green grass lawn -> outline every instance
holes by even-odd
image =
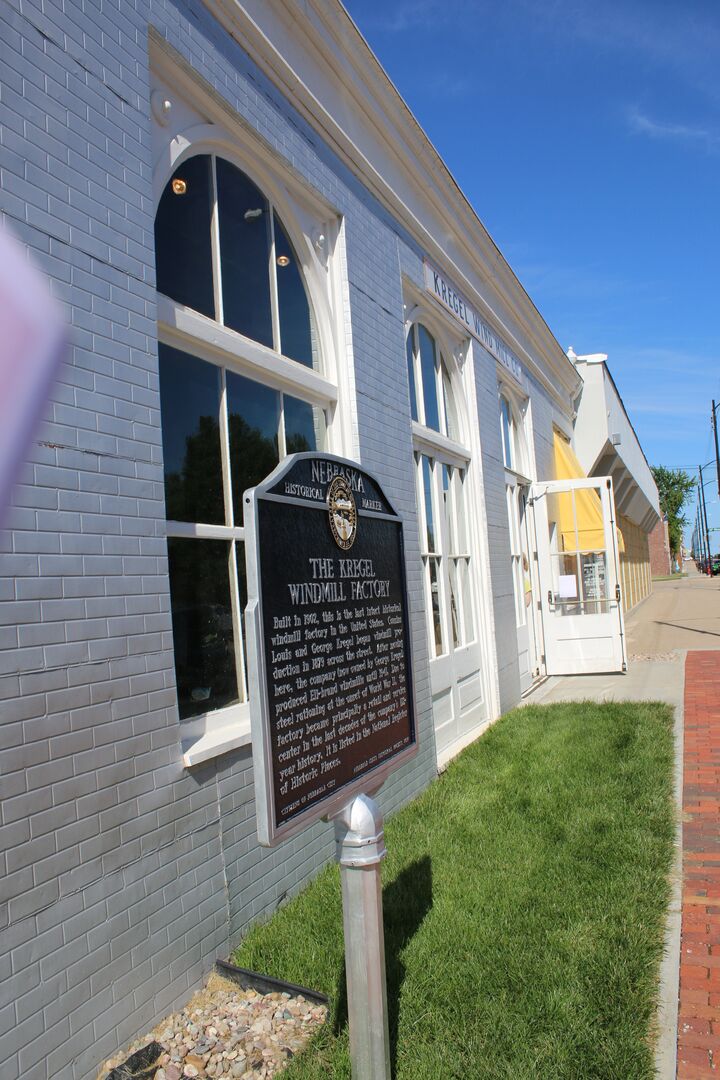
[[[502,1080],[650,1079],[652,1075],[652,1028],[673,842],[672,765],[672,710],[663,704],[584,703],[526,707],[507,715],[459,757],[429,789],[386,824],[387,858],[382,868],[391,1041],[395,1075],[406,1080]],[[334,1016],[314,1042],[283,1074],[285,1078],[350,1077],[345,1006],[341,905],[337,867],[331,866],[267,923],[253,930],[232,957],[236,963],[329,993]]]

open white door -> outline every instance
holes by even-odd
[[[611,477],[540,482],[532,484],[531,495],[536,531],[541,610],[545,645],[546,674],[582,674],[625,671],[626,667],[624,628],[619,580],[618,544]]]

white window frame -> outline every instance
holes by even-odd
[[[524,571],[522,563],[524,550],[520,529],[520,501],[522,497],[522,487],[527,487],[532,481],[528,474],[531,470],[531,459],[527,426],[529,410],[529,398],[520,395],[504,381],[500,379],[498,386],[499,426],[505,478],[505,493],[508,521],[511,571],[514,598],[516,627],[525,626],[528,620],[528,613],[525,601],[525,574],[531,580],[531,567]],[[509,440],[511,451],[511,462],[506,461],[505,433],[503,418],[503,402],[506,403],[509,416]]]
[[[477,564],[470,521],[465,521],[466,552],[451,552],[443,495],[443,465],[453,470],[459,484],[460,472],[464,475],[462,489],[466,504],[465,513],[469,514],[472,453],[465,444],[449,436],[447,430],[446,378],[453,398],[452,407],[459,434],[465,435],[462,380],[459,368],[469,342],[453,341],[431,311],[420,304],[406,305],[405,350],[411,334],[413,343],[412,353],[418,420],[412,420],[413,447],[415,456],[416,498],[423,575],[427,633],[431,659],[438,659],[454,651],[478,643],[481,632],[481,615],[477,598]],[[440,431],[424,424],[425,407],[417,326],[421,323],[435,341],[435,383]],[[436,551],[428,551],[423,467],[422,458],[430,459],[431,467],[431,491]],[[468,586],[461,589],[457,572],[455,576],[455,598],[461,639],[455,645],[453,640],[450,583],[450,561],[457,566],[463,562]],[[438,567],[438,593],[443,644],[443,652],[436,651],[430,568],[430,559],[435,559]],[[465,603],[469,603],[472,637],[466,637]],[[450,497],[450,514],[456,514],[457,493]],[[456,521],[455,538],[459,535]]]
[[[325,419],[325,449],[343,455],[344,441],[339,423],[335,423],[339,398],[337,334],[332,315],[338,299],[336,275],[327,268],[318,252],[317,236],[322,238],[322,249],[326,254],[338,240],[339,220],[330,218],[326,209],[309,198],[304,190],[296,203],[269,169],[253,167],[224,130],[217,125],[200,125],[169,141],[153,178],[157,206],[168,181],[184,160],[203,154],[221,157],[245,173],[268,200],[271,223],[276,212],[298,258],[312,315],[320,370],[306,366],[223,325],[219,236],[214,163],[211,238],[213,285],[218,321],[203,315],[157,292],[158,341],[221,368],[220,437],[226,519],[226,525],[166,521],[167,538],[217,539],[230,542],[230,587],[239,702],[182,720],[189,735],[183,741],[184,765],[194,766],[250,742],[250,695],[244,663],[244,634],[234,542],[245,542],[245,528],[234,523],[230,477],[229,438],[225,400],[226,371],[233,372],[322,409]],[[279,319],[275,275],[271,274],[271,306],[274,343],[280,342]],[[279,458],[285,455],[282,397],[279,424]],[[315,242],[307,233],[315,231]]]

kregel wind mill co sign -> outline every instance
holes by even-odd
[[[390,1068],[380,866],[385,853],[382,815],[372,797],[388,774],[416,751],[415,716],[410,654],[402,524],[376,480],[356,463],[324,454],[295,454],[284,461],[265,481],[244,495],[249,606],[246,612],[257,820],[260,843],[273,845],[322,817],[333,819],[341,874],[351,1056],[354,1080],[389,1080]]]

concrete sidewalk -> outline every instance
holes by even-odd
[[[682,845],[683,727],[686,657],[688,650],[720,650],[720,579],[698,574],[693,564],[686,564],[688,577],[654,583],[653,594],[626,617],[626,642],[629,661],[627,674],[551,677],[524,698],[524,704],[546,704],[563,701],[659,700],[671,705],[675,711],[675,786],[678,811],[671,898],[668,916],[657,1022],[656,1070],[660,1080],[675,1080],[677,1073],[677,1041],[682,899]]]

